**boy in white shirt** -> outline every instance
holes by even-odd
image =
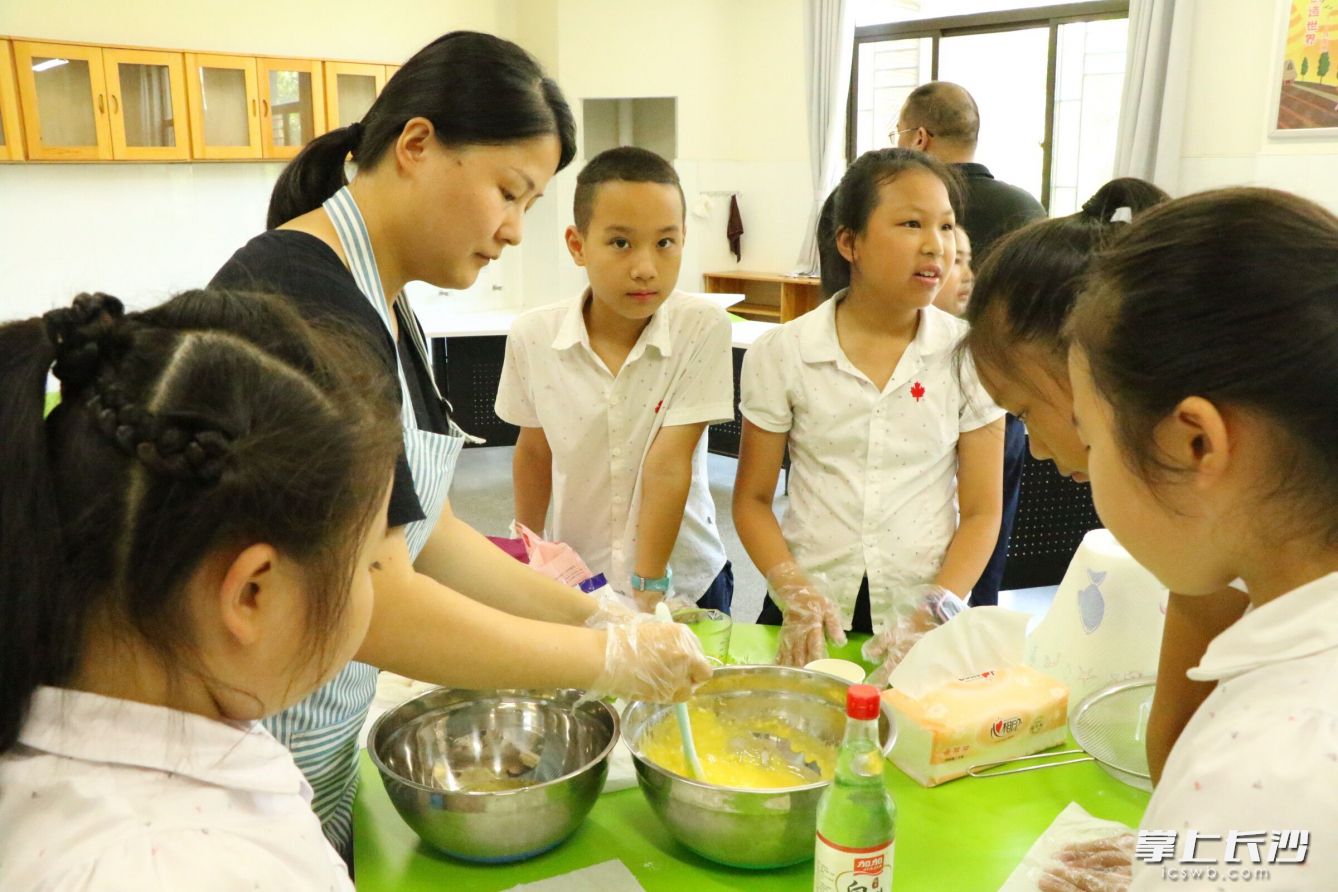
[[[575,224],[566,230],[566,244],[576,264],[586,268],[591,285],[579,298],[524,313],[512,326],[496,404],[497,416],[521,428],[513,463],[516,520],[532,529],[543,529],[551,500],[554,506],[550,537],[570,544],[593,569],[608,571],[610,584],[648,609],[671,592],[728,613],[733,593],[732,573],[718,530],[706,473],[706,426],[733,418],[731,332],[726,312],[706,301],[675,292],[685,231],[684,198],[674,167],[653,152],[625,146],[596,155],[578,176],[574,205]]]

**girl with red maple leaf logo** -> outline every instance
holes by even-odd
[[[840,643],[845,629],[877,634],[865,654],[883,678],[914,641],[938,620],[917,621],[947,596],[966,595],[981,573],[997,539],[1001,511],[1003,414],[982,390],[969,362],[960,364],[955,350],[966,324],[931,304],[955,261],[955,177],[938,162],[914,150],[886,149],[865,154],[847,172],[818,225],[824,284],[840,289],[815,310],[764,335],[746,352],[741,378],[742,443],[734,497],[734,519],[742,542],[771,587],[759,621],[782,624],[779,661],[797,666],[825,655],[824,636]],[[786,448],[790,454],[789,509],[780,523],[770,507]]]

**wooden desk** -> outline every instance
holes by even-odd
[[[770,273],[739,271],[703,273],[705,289],[708,293],[744,293],[745,300],[730,307],[730,312],[747,319],[786,323],[816,307],[823,300],[819,277],[793,276]]]

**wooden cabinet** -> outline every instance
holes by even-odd
[[[190,155],[184,60],[183,54],[174,52],[105,48],[102,53],[107,89],[112,155],[115,159],[136,160],[187,160]]]
[[[108,105],[101,48],[95,47],[22,41],[13,44],[18,89],[28,158],[35,160],[98,160],[113,158]]]
[[[15,78],[12,47],[9,40],[0,40],[0,161],[16,161],[23,160],[25,156],[18,96]]]
[[[326,122],[323,79],[323,63],[317,60],[260,58],[257,65],[259,78],[261,141],[264,158],[294,158],[306,142],[326,131]]]
[[[192,152],[194,158],[212,160],[254,159],[262,157],[259,95],[256,60],[252,57],[210,54],[185,53]]]
[[[729,311],[744,318],[776,322],[787,322],[816,307],[822,299],[819,277],[790,276],[768,273],[733,271],[704,274],[705,290],[709,293],[745,294],[745,301],[729,307]]]
[[[293,158],[308,141],[331,129],[361,120],[399,66],[289,58],[274,58],[59,43],[0,36],[0,161],[167,161]]]
[[[386,66],[382,65],[338,62],[324,62],[326,119],[329,130],[347,126],[362,119],[383,88],[387,79]]]

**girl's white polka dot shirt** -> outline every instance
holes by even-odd
[[[746,352],[741,379],[741,412],[748,421],[767,432],[787,433],[790,458],[789,504],[780,528],[797,562],[838,606],[848,629],[862,578],[868,576],[874,625],[888,615],[897,592],[934,580],[957,526],[957,442],[960,434],[985,426],[1004,415],[980,385],[969,356],[956,349],[967,324],[932,306],[921,310],[917,331],[882,390],[848,360],[837,339],[835,311],[844,291],[806,314],[764,335]]]

